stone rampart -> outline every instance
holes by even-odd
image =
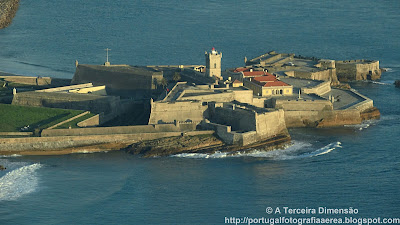
[[[349,107],[349,109],[356,109],[360,111],[360,112],[364,111],[373,107],[373,100],[361,94],[355,90],[353,89],[349,90],[354,94],[358,96],[363,99],[364,99],[363,101],[354,105]]]
[[[21,92],[15,94],[11,103],[15,105],[32,106],[42,107],[59,108],[68,109],[85,110],[97,113],[103,112],[109,114],[109,113],[118,114],[120,107],[120,98],[117,96],[102,96],[87,94],[65,93],[55,93],[33,92]]]
[[[313,111],[303,110],[301,111],[285,111],[285,121],[288,128],[299,127],[331,127],[347,125],[356,124],[360,124],[361,120],[360,111],[356,110],[343,110],[321,111]]]
[[[58,123],[52,126],[47,128],[48,129],[53,129],[64,124],[74,120],[83,116],[90,113],[89,111],[86,111],[82,113],[73,117]]]
[[[60,86],[67,85],[69,84],[71,80],[69,79],[65,79],[46,77],[42,77],[22,76],[0,76],[0,79],[4,79],[4,81],[15,83],[22,84],[37,86]]]
[[[283,99],[274,99],[269,103],[268,107],[279,109],[283,109],[285,111],[318,111],[329,110],[333,110],[333,106],[331,102],[327,100],[321,100],[299,99],[293,100],[287,99],[289,100]]]
[[[308,94],[315,94],[320,96],[326,94],[326,93],[331,91],[330,81],[326,81],[322,83],[310,88],[301,88],[301,93]]]
[[[337,75],[340,81],[341,80],[345,81],[352,80],[374,80],[379,79],[381,75],[381,71],[379,67],[379,61],[369,60],[348,60],[344,61],[336,61]]]
[[[151,105],[149,124],[153,124],[172,123],[175,121],[181,121],[185,122],[186,121],[199,122],[203,120],[203,118],[207,117],[207,112],[208,106],[203,104],[198,101],[190,101],[168,102],[161,102],[152,102]]]
[[[115,134],[83,136],[67,136],[45,137],[14,138],[0,138],[0,150],[1,154],[13,154],[25,151],[30,151],[41,152],[51,150],[62,150],[66,148],[69,148],[85,146],[108,143],[125,143],[130,144],[145,140],[152,140],[166,137],[181,136],[183,132],[160,132],[156,133],[148,133],[126,134]],[[193,136],[194,135],[211,134],[215,131],[190,131],[185,133],[185,135]]]
[[[93,84],[91,83],[84,83],[86,84],[73,85],[65,86],[61,87],[51,88],[40,90],[35,91],[37,92],[60,92],[64,91],[66,92],[70,90],[84,88],[93,87]]]
[[[223,130],[216,130],[217,134],[221,133],[228,136],[223,138],[227,139],[232,138],[235,144],[247,145],[256,142],[264,140],[275,136],[279,134],[287,133],[287,132],[283,110],[277,110],[269,111],[262,108],[258,108],[250,105],[238,103],[225,103],[222,107],[217,105],[213,106],[213,104],[210,105],[210,119],[213,123],[225,126],[229,126],[227,132],[225,127]]]
[[[73,129],[55,129],[49,130],[47,129],[42,131],[41,135],[44,137],[59,136],[81,136],[102,135],[125,134],[155,133],[166,132],[181,132],[192,131],[196,129],[197,124],[193,123],[177,123],[173,124],[162,124],[150,125],[128,126],[102,127],[79,128]]]
[[[227,144],[230,145],[234,145],[245,146],[256,142],[259,140],[256,131],[240,132],[236,132],[231,130],[231,126],[218,124],[216,123],[202,121],[201,126],[205,129],[209,129],[214,130],[218,137],[222,140]]]

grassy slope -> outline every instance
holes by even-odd
[[[25,126],[30,125],[30,132],[37,128],[43,129],[67,119],[77,115],[84,111],[78,110],[71,110],[50,108],[38,107],[16,106],[17,105],[0,104],[0,132],[13,132],[20,131],[20,128]]]

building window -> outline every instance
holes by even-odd
[[[214,68],[217,68],[217,64],[215,62],[214,64]]]

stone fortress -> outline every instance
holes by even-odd
[[[69,141],[76,138],[75,144],[86,145],[113,142],[129,142],[188,134],[195,135],[209,132],[214,133],[228,145],[249,146],[282,137],[289,137],[288,128],[299,127],[329,127],[353,124],[360,124],[363,120],[379,117],[379,112],[373,105],[373,101],[352,89],[337,88],[341,80],[379,79],[380,75],[379,61],[360,60],[344,61],[327,60],[270,52],[250,60],[245,59],[245,66],[221,71],[222,53],[213,48],[210,52],[205,53],[205,66],[199,65],[134,66],[124,65],[113,65],[108,61],[103,65],[83,65],[76,63],[76,71],[70,86],[60,87],[31,92],[20,92],[14,93],[12,104],[78,109],[83,109],[99,114],[80,123],[82,128],[42,130],[42,137],[68,137]],[[102,124],[120,117],[128,118],[138,116],[137,110],[146,121],[146,124],[120,124],[110,127],[102,127]],[[82,136],[90,136],[83,144]]]

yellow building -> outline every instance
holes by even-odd
[[[244,86],[252,90],[253,90],[254,95],[263,96],[280,96],[289,96],[293,94],[293,86],[289,85],[282,81],[277,80],[275,76],[271,75],[272,76],[264,76],[245,79],[244,80]]]

